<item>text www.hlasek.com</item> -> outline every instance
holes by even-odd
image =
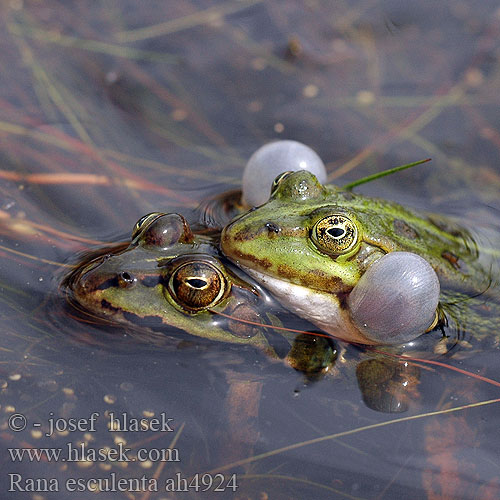
[[[127,462],[136,461],[143,462],[147,461],[160,462],[180,462],[179,453],[178,449],[174,448],[143,448],[136,450],[133,457],[129,456],[131,449],[123,446],[123,443],[118,443],[115,448],[88,448],[84,442],[76,445],[70,442],[64,448],[7,448],[12,462],[19,462],[23,461],[36,462],[79,462],[83,461],[98,462]]]

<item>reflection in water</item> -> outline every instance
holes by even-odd
[[[287,356],[287,362],[296,370],[303,373],[308,381],[315,381],[325,375],[334,364],[337,357],[337,352],[332,340],[323,336],[316,336],[313,334],[299,334],[294,340],[290,351]]]
[[[417,388],[420,381],[420,370],[407,362],[403,363],[389,359],[368,359],[360,362],[356,369],[356,374],[359,386],[363,396],[363,400],[368,407],[376,411],[387,413],[399,413],[407,411],[412,401],[419,396]]]

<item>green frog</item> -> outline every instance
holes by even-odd
[[[365,197],[334,186],[323,186],[311,172],[298,171],[283,173],[274,180],[269,201],[235,218],[222,230],[221,249],[226,256],[269,290],[287,307],[338,338],[362,344],[403,344],[428,331],[442,331],[450,315],[463,313],[463,303],[470,297],[483,294],[491,285],[491,263],[482,262],[483,254],[467,231],[443,217],[420,215],[393,202]]]

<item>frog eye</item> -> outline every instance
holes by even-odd
[[[193,235],[185,218],[178,214],[172,213],[173,214],[151,213],[139,220],[134,229],[133,237],[141,246],[166,248],[177,243],[188,243],[193,241]]]
[[[319,220],[312,228],[312,238],[317,247],[326,253],[334,255],[343,255],[348,253],[355,249],[360,240],[358,228],[354,221],[344,214],[339,213],[327,216]]]
[[[225,293],[227,285],[226,281],[222,273],[216,267],[209,263],[205,262],[190,262],[185,263],[174,270],[168,282],[168,286],[170,294],[178,304],[186,309],[196,311],[216,305],[221,300]]]
[[[293,171],[287,171],[278,175],[274,180],[271,187],[271,197],[275,192],[276,190],[284,179],[289,176],[292,172]]]
[[[164,214],[158,212],[154,212],[145,215],[138,220],[134,226],[132,233],[131,239],[134,240],[139,233],[146,227],[149,225],[156,219]]]

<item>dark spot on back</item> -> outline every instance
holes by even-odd
[[[418,238],[418,234],[415,229],[414,229],[401,219],[394,219],[393,224],[394,229],[396,233],[400,236],[413,240]]]
[[[442,252],[441,256],[449,262],[454,268],[458,270],[461,266],[459,262],[459,257],[452,253],[452,252],[446,250]]]

